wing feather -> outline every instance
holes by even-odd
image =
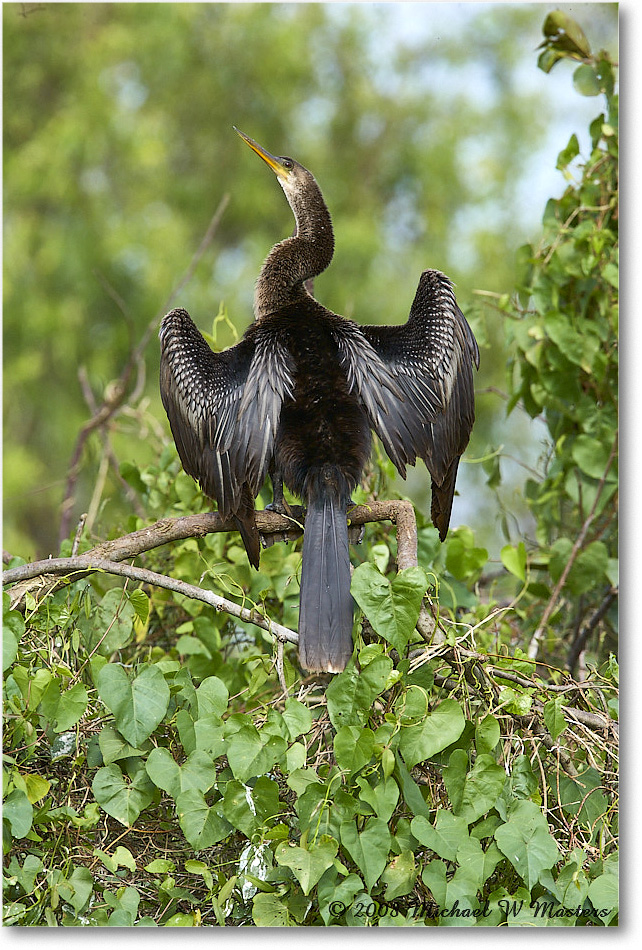
[[[359,392],[373,427],[401,475],[405,477],[405,466],[416,462],[417,456],[423,459],[432,477],[433,498],[440,487],[444,496],[439,505],[439,530],[443,537],[448,523],[458,461],[468,443],[474,420],[473,365],[479,367],[479,350],[472,331],[457,304],[450,280],[438,271],[429,270],[422,273],[407,323],[401,326],[367,326],[344,331],[339,350],[351,385]]]
[[[292,393],[292,378],[287,353],[263,331],[257,331],[254,325],[238,344],[220,353],[213,353],[185,310],[175,309],[163,319],[160,332],[161,348],[161,394],[181,461],[186,472],[197,480],[206,494],[216,500],[220,512],[226,517],[247,506],[247,490],[255,498],[266,476],[273,453],[275,436],[283,399]]]

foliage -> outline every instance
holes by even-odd
[[[581,643],[604,616],[596,657],[615,647],[617,631],[618,537],[617,527],[618,355],[618,105],[613,64],[604,51],[593,55],[580,28],[559,11],[547,17],[540,66],[547,71],[562,57],[583,61],[573,74],[574,87],[584,96],[604,95],[607,109],[590,124],[591,155],[578,166],[579,145],[575,134],[558,157],[558,166],[570,182],[561,198],[547,202],[542,239],[537,247],[526,245],[518,250],[522,271],[516,300],[501,302],[512,354],[508,362],[509,412],[517,406],[544,422],[550,439],[542,463],[544,476],[527,480],[524,494],[535,517],[536,533],[518,570],[515,561],[519,547],[508,547],[501,553],[506,567],[526,582],[518,613],[524,635],[534,635],[530,655],[535,655],[541,638],[549,655],[574,670]]]
[[[601,87],[609,111],[592,125],[593,154],[563,197],[546,208],[542,246],[521,251],[524,273],[516,301],[498,301],[511,329],[510,404],[542,417],[552,437],[544,474],[527,489],[537,528],[535,540],[505,546],[500,569],[489,571],[488,553],[466,526],[452,531],[444,544],[418,514],[418,566],[396,574],[394,529],[372,524],[354,555],[353,593],[358,606],[355,659],[339,676],[301,677],[293,647],[277,648],[269,634],[177,593],[119,582],[99,572],[4,594],[3,668],[5,675],[4,794],[5,924],[20,926],[499,926],[611,926],[618,922],[616,739],[618,676],[612,612],[600,611],[615,554],[611,447],[616,399],[614,302],[616,105],[609,59],[590,53],[579,27],[558,13],[546,20],[542,66],[582,56],[575,83],[581,93]],[[260,572],[252,571],[236,535],[212,534],[146,552],[145,566],[232,597],[294,628],[301,546],[277,544],[262,551]],[[169,447],[148,464],[122,463],[119,473],[145,515],[128,519],[127,531],[143,527],[150,518],[177,517],[207,505]],[[533,642],[563,666],[573,624],[586,632],[582,651],[592,659],[579,680],[528,653]],[[387,490],[388,464],[377,462],[354,498],[365,503]],[[91,549],[91,532],[86,528],[61,553]],[[566,170],[574,159],[572,142],[559,159]],[[419,618],[428,612],[432,638]]]
[[[269,246],[292,230],[291,214],[277,185],[244,149],[231,128],[236,124],[274,152],[286,151],[313,167],[334,216],[337,250],[333,265],[317,280],[320,299],[334,310],[367,323],[399,322],[408,312],[420,272],[428,265],[442,269],[456,281],[461,302],[469,300],[472,287],[499,289],[513,285],[512,249],[526,238],[521,214],[515,215],[516,196],[524,171],[546,137],[547,117],[559,114],[553,85],[525,89],[518,76],[537,41],[541,9],[535,4],[483,5],[441,30],[432,25],[442,5],[425,3],[411,15],[424,21],[424,31],[402,32],[402,4],[165,3],[3,3],[4,148],[4,548],[30,557],[47,555],[59,546],[60,507],[77,433],[96,405],[113,395],[114,383],[152,317],[161,315],[225,193],[231,196],[215,236],[176,303],[186,306],[201,327],[208,327],[222,299],[242,331],[251,318],[252,287]],[[158,349],[150,345],[126,388],[126,403],[84,447],[70,524],[87,511],[90,524],[117,524],[131,508],[114,459],[150,464],[165,433],[157,383]],[[616,5],[598,4],[583,13],[595,34],[614,33],[603,12]],[[486,362],[480,386],[501,385],[502,357]],[[483,451],[491,407],[481,398],[475,437]],[[425,478],[413,487],[415,503],[428,508]],[[503,333],[495,328],[492,341],[503,352]],[[220,346],[232,341],[221,325]],[[477,473],[477,466],[464,467],[463,478]]]
[[[610,923],[616,918],[612,751],[566,722],[563,703],[577,692],[574,683],[545,684],[533,664],[503,655],[489,668],[487,655],[471,651],[477,632],[444,609],[440,622],[454,645],[416,650],[417,601],[429,588],[429,577],[418,567],[392,579],[386,599],[397,622],[383,631],[400,652],[380,642],[360,643],[358,662],[327,682],[298,679],[292,654],[284,662],[290,696],[281,694],[262,630],[252,635],[205,606],[160,592],[112,588],[106,578],[74,580],[36,603],[30,594],[25,618],[6,603],[5,851],[7,855],[5,921],[17,925],[315,925],[496,925],[500,923]],[[211,539],[174,546],[171,572],[191,574],[212,558]],[[538,744],[525,716],[536,711],[556,741],[572,751],[574,778],[559,772],[558,756]],[[614,664],[586,684],[581,696],[616,697]],[[233,587],[242,570],[229,555],[223,575],[210,569],[204,582]],[[288,575],[291,555],[272,547],[272,567]],[[366,545],[372,559],[388,539],[380,528]],[[365,614],[374,626],[381,623],[381,604],[372,596]],[[285,611],[285,597],[271,592],[270,610]],[[371,559],[355,571],[378,571]],[[501,625],[492,614],[487,621],[497,635]]]

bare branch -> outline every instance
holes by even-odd
[[[161,310],[148,325],[136,347],[132,349],[128,360],[118,379],[108,386],[101,405],[96,407],[91,416],[80,429],[70,462],[64,496],[62,504],[59,537],[60,542],[68,537],[71,526],[77,481],[80,471],[82,455],[87,441],[92,432],[106,425],[120,410],[125,400],[133,372],[136,368],[140,379],[140,364],[151,335],[156,331],[160,318],[193,275],[197,265],[213,239],[229,200],[229,195],[225,194],[221,200],[211,220],[207,230],[197,250],[194,254],[186,270]]]
[[[152,571],[87,554],[74,557],[49,559],[45,561],[15,569],[24,573],[20,580],[37,575],[23,568],[40,568],[45,565],[46,575],[50,577],[78,575],[75,579],[97,571],[125,577],[138,582],[170,590],[190,598],[198,600],[248,623],[258,626],[272,634],[279,640],[298,643],[298,635],[287,628],[266,618],[256,610],[243,607],[210,591]],[[38,576],[43,576],[45,572],[41,571]]]
[[[597,488],[593,505],[574,543],[567,562],[547,604],[539,624],[533,635],[528,648],[528,656],[534,660],[537,656],[540,642],[544,635],[546,626],[555,608],[570,571],[583,545],[590,527],[596,515],[598,504],[609,472],[617,451],[618,437],[617,433],[603,474]]]

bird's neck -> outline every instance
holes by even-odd
[[[320,192],[312,194],[308,193],[303,201],[288,198],[295,216],[296,226],[294,235],[275,245],[265,261],[256,284],[254,299],[255,318],[259,320],[309,294],[303,284],[323,272],[331,262],[334,248],[334,239],[331,218]]]

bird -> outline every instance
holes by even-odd
[[[265,259],[254,289],[254,319],[238,343],[220,352],[212,351],[185,309],[175,308],[163,318],[160,330],[160,386],[162,400],[183,468],[217,504],[221,515],[234,518],[251,564],[259,568],[260,538],[255,522],[254,502],[269,474],[272,480],[275,510],[286,510],[283,484],[306,506],[302,555],[298,633],[299,662],[309,672],[342,672],[353,655],[353,613],[347,515],[371,452],[374,431],[401,476],[421,458],[431,477],[431,518],[443,542],[449,525],[459,461],[469,441],[474,419],[473,366],[479,369],[479,349],[473,333],[457,303],[451,280],[437,269],[422,272],[406,324],[363,326],[326,308],[312,296],[313,280],[329,266],[335,250],[331,217],[314,175],[293,158],[274,155],[234,126],[245,143],[270,167],[282,188],[295,218],[294,233],[274,245]]]

